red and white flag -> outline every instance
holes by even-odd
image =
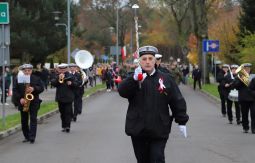
[[[125,46],[121,48],[121,53],[123,62],[126,58],[126,46]]]

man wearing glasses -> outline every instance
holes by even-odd
[[[186,125],[189,117],[186,113],[186,103],[178,87],[173,79],[167,74],[162,72],[155,68],[156,59],[155,56],[158,52],[157,48],[152,46],[144,46],[138,49],[140,59],[140,66],[136,68],[134,74],[121,82],[118,89],[120,96],[128,99],[129,103],[126,119],[125,133],[131,137],[135,155],[138,163],[165,163],[165,158],[164,151],[171,130],[171,126],[173,119],[179,124],[179,128],[183,135],[187,138]],[[169,109],[171,109],[172,114],[171,115]]]

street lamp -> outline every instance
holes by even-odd
[[[135,21],[135,25],[136,39],[136,47],[138,51],[139,48],[139,39],[138,26],[138,22],[137,9],[139,9],[139,6],[136,4],[135,4],[131,7],[134,9],[135,13],[134,19]]]
[[[70,0],[67,0],[67,24],[63,23],[57,23],[54,25],[59,26],[64,26],[66,30],[67,40],[67,63],[70,64],[70,58],[71,54],[70,56],[71,52],[70,53],[71,46],[70,27]],[[57,22],[60,18],[59,17],[59,14],[62,12],[58,11],[51,12],[54,14],[54,18]]]

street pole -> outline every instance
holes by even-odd
[[[4,128],[5,126],[5,97],[6,99],[5,94],[5,47],[6,49],[5,45],[5,41],[4,43],[5,37],[5,26],[6,25],[2,24],[2,36],[3,34],[2,38],[3,37],[2,41],[3,40],[1,48],[2,54],[3,63],[2,64],[2,94],[3,98],[2,113],[2,122]]]
[[[68,50],[67,54],[68,52],[67,61],[69,65],[70,63],[70,55],[71,51],[70,53],[71,49],[71,45],[69,44],[71,44],[70,37],[70,0],[67,0],[67,13],[68,21],[67,25],[68,23],[67,28],[68,26],[67,31],[67,52]]]
[[[117,14],[116,17],[117,15],[116,24],[116,64],[119,65],[119,56],[118,51],[119,53],[118,45],[119,47],[119,43],[118,36],[119,38],[118,34],[119,22],[119,17],[118,4],[118,0],[117,2],[116,6],[117,4],[116,11],[117,9],[116,14]]]

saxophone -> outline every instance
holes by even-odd
[[[31,86],[29,85],[31,84],[27,83],[25,85],[25,93],[24,97],[25,101],[23,107],[23,112],[28,112],[29,110],[30,102],[34,99],[34,95],[30,92],[29,93],[28,88]]]

